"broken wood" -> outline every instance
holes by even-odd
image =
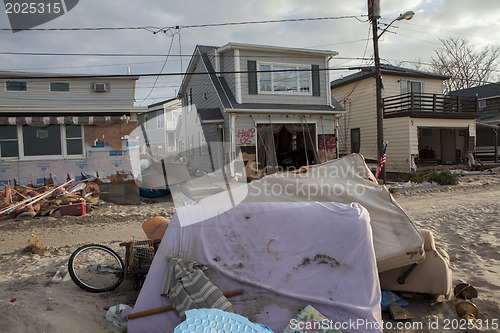
[[[173,305],[168,305],[170,306],[166,306],[158,308],[143,311],[135,313],[128,315],[128,320],[133,319],[151,315],[159,313],[166,312],[174,310]],[[224,296],[228,298],[235,296],[237,296],[243,294],[243,290],[237,290],[229,292],[223,293]]]

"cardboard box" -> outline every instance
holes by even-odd
[[[86,206],[85,201],[84,199],[81,199],[77,200],[61,204],[59,208],[62,217],[67,215],[72,216],[77,216],[86,214]]]

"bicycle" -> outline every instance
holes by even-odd
[[[140,289],[156,252],[160,243],[160,238],[155,240],[133,241],[120,243],[126,250],[125,261],[113,250],[106,246],[98,244],[87,244],[80,247],[73,252],[68,262],[68,271],[73,282],[83,290],[96,293],[111,291],[115,289],[129,276],[134,277],[134,285],[136,289]]]

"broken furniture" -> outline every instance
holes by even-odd
[[[307,305],[312,305],[330,320],[345,322],[360,320],[376,323],[370,329],[359,329],[360,332],[381,332],[374,327],[380,327],[381,315],[380,305],[381,295],[377,273],[370,220],[367,210],[358,204],[349,204],[310,202],[265,202],[261,203],[241,203],[233,208],[224,205],[186,206],[178,209],[169,224],[134,307],[133,313],[170,305],[170,301],[160,295],[167,266],[167,257],[171,255],[203,264],[209,268],[207,276],[222,292],[243,288],[244,294],[231,300],[238,313],[253,322],[266,325],[275,332],[281,331]],[[173,311],[130,320],[128,329],[130,333],[149,332],[172,332],[181,321]],[[179,216],[202,222],[181,227]]]
[[[424,239],[425,259],[420,263],[405,266],[382,272],[379,275],[382,289],[438,295],[450,296],[452,289],[452,272],[450,267],[449,256],[443,249],[436,247],[433,236],[431,231],[423,229],[419,230]]]

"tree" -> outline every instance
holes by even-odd
[[[496,70],[498,64],[499,48],[488,47],[478,50],[465,39],[461,37],[454,38],[450,37],[447,39],[440,39],[443,47],[435,49],[435,56],[431,58],[431,65],[435,72],[452,77],[445,82],[445,92],[473,87],[498,80],[498,76]]]

